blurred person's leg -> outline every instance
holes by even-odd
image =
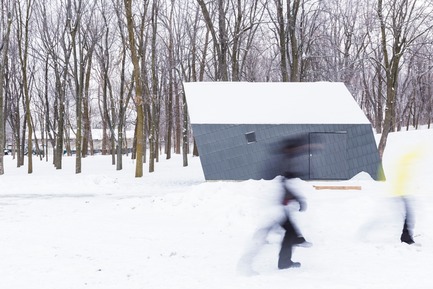
[[[300,262],[294,262],[291,260],[293,247],[297,240],[298,236],[296,230],[288,217],[286,221],[282,226],[286,231],[281,245],[280,253],[279,251],[278,268],[281,269],[285,269],[295,267],[300,267]]]
[[[405,216],[403,228],[400,240],[408,244],[412,244],[415,243],[413,239],[413,232],[414,220],[412,210],[410,206],[408,198],[402,197],[403,204],[404,206],[404,210]]]

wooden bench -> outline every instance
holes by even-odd
[[[317,190],[361,190],[362,188],[361,186],[357,186],[339,185],[314,185],[313,187]]]

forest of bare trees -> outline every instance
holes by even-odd
[[[112,154],[112,163],[118,170],[122,170],[122,157],[136,158],[135,177],[142,177],[144,164],[152,173],[160,157],[171,158],[172,154],[183,154],[183,166],[188,165],[186,156],[193,144],[183,89],[183,82],[200,81],[239,81],[260,82],[301,81],[333,81],[345,83],[381,137],[378,150],[382,157],[389,132],[424,125],[431,126],[433,112],[433,0],[183,0],[0,0],[0,151],[11,147],[18,167],[27,164],[28,174],[33,172],[33,158],[52,162],[56,169],[62,169],[63,155],[75,153],[76,173],[81,173],[81,159],[95,153],[93,129],[102,129],[102,154]],[[4,174],[3,157],[0,153],[0,175]],[[128,143],[126,131],[134,131],[132,140]]]

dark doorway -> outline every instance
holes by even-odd
[[[340,180],[349,178],[347,159],[347,132],[331,132],[327,133],[310,133],[310,144],[312,148],[317,144],[321,144],[319,149],[311,149],[309,161],[310,163],[310,179],[315,180]]]

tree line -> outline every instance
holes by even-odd
[[[112,162],[118,170],[122,170],[122,158],[127,147],[125,134],[127,130],[134,130],[131,158],[136,159],[135,177],[142,177],[144,163],[152,173],[161,155],[171,159],[172,153],[183,154],[183,166],[188,165],[187,155],[193,141],[183,86],[183,82],[200,81],[299,82],[336,81],[345,83],[381,137],[379,151],[381,157],[385,149],[388,133],[409,126],[430,125],[432,120],[433,58],[433,4],[432,0],[202,0],[177,1],[173,0],[0,0],[0,151],[4,151],[5,145],[12,144],[18,166],[22,166],[27,156],[28,174],[33,172],[32,157],[48,160],[49,154],[56,169],[61,169],[64,151],[71,152],[71,142],[75,150],[75,173],[81,173],[81,160],[94,152],[92,128],[99,128],[103,130],[102,152],[112,155]],[[0,152],[0,174],[4,173],[3,156]]]

